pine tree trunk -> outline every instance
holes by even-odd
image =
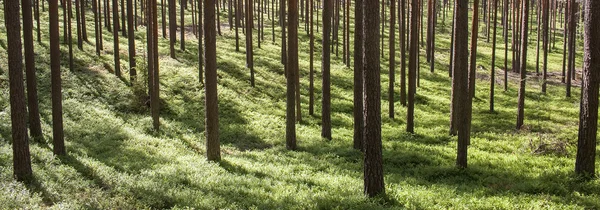
[[[332,21],[333,0],[324,0],[323,11],[323,23],[322,54],[322,89],[323,93],[322,96],[322,129],[321,136],[326,139],[331,140],[332,139],[331,130],[331,116],[330,109],[331,111],[330,80],[330,54],[331,48],[329,47],[331,43],[331,31],[332,27],[331,25]]]
[[[114,52],[113,50],[114,57],[115,67],[114,65],[115,70],[115,74],[117,77],[121,77],[120,64],[120,60],[119,39],[119,33],[118,35],[119,27],[119,21],[118,4],[118,0],[113,0],[113,27]]]
[[[395,33],[396,35],[395,28],[395,13],[396,9],[395,4],[395,0],[390,0],[391,7],[390,10],[390,19],[389,42],[389,51],[390,49],[389,58],[389,85],[388,89],[389,113],[389,117],[393,119],[394,117],[394,97],[395,91],[394,93],[395,73],[395,46]]]
[[[363,51],[364,61],[363,65],[364,71],[364,91],[363,98],[365,106],[363,111],[364,115],[364,138],[365,142],[364,165],[364,192],[366,196],[373,197],[380,194],[384,194],[385,187],[383,173],[382,147],[381,132],[381,107],[380,92],[381,88],[380,79],[380,59],[378,42],[379,38],[379,6],[377,0],[366,0],[363,2],[364,20],[363,32],[364,36],[364,46]]]
[[[59,31],[58,12],[58,0],[49,0],[49,13],[50,43],[51,89],[52,113],[53,139],[53,153],[56,155],[66,155],[66,151],[64,143],[63,121],[62,110],[62,97],[61,84],[60,61]]]
[[[132,0],[126,0],[127,4],[127,22],[128,38],[129,62],[130,80],[132,84],[135,79],[137,73],[136,70],[136,62],[135,55],[136,57],[135,39],[135,35],[133,31],[134,27],[133,20],[133,9]]]
[[[215,18],[215,0],[204,0],[205,4],[204,9],[204,27],[205,49],[206,80],[205,93],[205,104],[206,130],[207,152],[207,159],[213,161],[220,161],[221,157],[220,152],[219,129],[218,116],[218,106],[217,81],[216,43]]]
[[[457,0],[455,3],[455,10],[454,27],[455,37],[453,51],[454,57],[452,65],[452,103],[451,116],[456,117],[455,127],[458,134],[458,144],[456,165],[460,168],[467,168],[467,147],[470,136],[470,128],[467,113],[467,102],[469,97],[468,90],[468,64],[467,60],[468,52],[468,0]]]
[[[524,118],[525,87],[526,85],[527,59],[528,29],[528,22],[529,14],[528,8],[529,1],[524,0],[522,10],[523,11],[522,16],[521,40],[520,67],[520,87],[518,95],[518,109],[517,124],[516,128],[521,129],[523,124]]]
[[[594,177],[595,171],[596,142],[598,115],[598,96],[600,65],[600,31],[596,24],[600,23],[600,2],[593,0],[585,0],[586,9],[584,21],[584,57],[583,74],[582,93],[580,109],[580,119],[578,137],[578,145],[575,169],[576,173]]]
[[[411,0],[410,33],[410,44],[409,61],[408,84],[408,96],[407,119],[406,131],[410,133],[414,133],[414,103],[416,88],[416,80],[418,56],[419,40],[418,33],[419,5],[417,0]]]
[[[22,64],[23,60],[21,49],[21,33],[19,9],[19,0],[4,0],[4,18],[6,29],[7,49],[8,59],[10,104],[11,116],[12,145],[13,157],[13,173],[15,178],[20,181],[24,181],[32,175],[31,160],[30,161],[29,140],[27,134],[27,114],[23,78]],[[31,2],[27,0],[23,1],[24,18],[28,19],[26,24],[26,28],[28,35],[26,42],[28,42],[32,45],[32,39]],[[31,53],[33,53],[33,48],[30,46]]]
[[[287,85],[286,121],[286,148],[290,150],[296,150],[296,144],[295,121],[296,123],[294,108],[295,102],[295,98],[294,94],[298,88],[296,77],[298,70],[298,36],[297,32],[298,16],[297,0],[289,0],[288,5],[288,18],[289,22],[288,27],[289,28],[288,33],[289,33],[288,40],[289,45],[287,61],[288,75],[286,79]]]
[[[363,99],[363,47],[364,43],[363,36],[363,0],[356,0],[355,3],[354,22],[355,20],[354,29],[354,68],[353,103],[354,132],[353,139],[353,148],[359,150],[364,151],[364,138],[363,134],[364,130]]]

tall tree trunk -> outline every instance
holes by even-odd
[[[403,106],[406,106],[406,50],[406,24],[406,20],[405,16],[406,12],[406,0],[399,0],[400,2],[399,10],[400,16],[400,24],[399,28],[400,32],[400,52],[401,56],[400,87],[400,101]],[[358,62],[357,58],[355,58],[355,62]]]
[[[542,0],[543,2],[543,48],[544,52],[543,57],[543,67],[542,71],[543,75],[542,92],[546,94],[547,78],[547,62],[549,47],[549,31],[550,9],[549,0]]]
[[[389,113],[389,117],[393,119],[394,117],[394,98],[395,68],[395,62],[396,64],[395,55],[395,33],[396,35],[395,28],[395,13],[396,9],[395,4],[395,0],[390,0],[391,7],[390,10],[390,19],[389,42],[389,48],[390,52],[389,55],[389,85],[388,89]]]
[[[567,78],[566,95],[567,97],[571,97],[571,86],[572,76],[575,69],[573,68],[574,64],[575,46],[576,30],[576,26],[575,26],[577,19],[576,14],[577,6],[578,8],[577,3],[573,0],[569,0],[569,14],[568,27],[569,27],[568,31],[569,35],[568,37],[569,55],[567,70]]]
[[[468,49],[468,0],[457,0],[455,3],[455,10],[454,27],[455,37],[453,51],[454,57],[452,65],[452,96],[451,114],[456,117],[455,127],[458,133],[458,144],[456,165],[460,168],[467,168],[467,147],[470,136],[470,123],[467,114],[468,98],[470,97],[468,93],[468,65],[467,61]]]
[[[247,61],[246,65],[250,70],[250,78],[251,86],[253,87],[255,86],[254,79],[253,55],[252,30],[253,32],[253,10],[252,12],[253,5],[252,0],[246,0],[246,55]]]
[[[175,59],[176,57],[175,53],[176,35],[177,24],[176,21],[176,0],[168,0],[168,6],[169,26],[169,30],[170,50],[170,54],[171,58]]]
[[[66,155],[66,151],[64,143],[63,121],[62,110],[62,97],[61,84],[60,61],[59,31],[58,12],[58,0],[49,0],[49,11],[50,45],[51,89],[52,113],[53,139],[53,153],[56,155]],[[9,22],[15,22],[14,20]]]
[[[11,113],[12,148],[13,152],[13,172],[14,176],[17,180],[24,181],[32,175],[32,171],[31,164],[28,138],[27,133],[26,117],[27,113],[23,80],[23,75],[22,66],[23,58],[21,52],[21,40],[19,10],[19,0],[4,0],[4,18],[6,30],[9,76],[10,107]],[[25,0],[23,4],[24,19],[27,19],[26,28],[28,35],[26,42],[32,43],[31,1]],[[32,46],[30,46],[31,54],[33,51]]]
[[[69,68],[70,70],[74,70],[73,65],[74,67],[73,55],[72,36],[72,24],[71,26],[72,18],[72,2],[69,0],[63,0],[67,2],[66,4],[67,10],[67,18],[66,22],[67,34],[67,39],[66,41],[68,45],[69,63]]]
[[[203,70],[204,61],[203,42],[204,31],[203,28],[203,0],[197,0],[198,20],[198,51],[199,73],[199,82],[204,85]],[[236,26],[235,25],[236,33],[236,37],[239,23],[239,19],[236,15]],[[233,0],[236,2],[236,6],[237,4],[237,0]],[[237,8],[239,7],[236,7],[236,13],[237,15]],[[237,48],[236,51],[238,51]]]
[[[363,47],[364,43],[363,36],[363,0],[356,0],[355,3],[354,22],[355,20],[354,29],[354,71],[353,78],[354,76],[353,95],[353,112],[354,124],[353,147],[358,150],[364,151],[364,129],[363,98]]]
[[[419,5],[417,0],[411,0],[410,35],[410,44],[409,61],[408,84],[408,95],[407,124],[406,131],[410,133],[414,133],[414,103],[416,88],[416,80],[418,56],[418,50],[419,46],[418,38],[419,40],[418,33]]]
[[[81,19],[83,19],[83,17],[81,15],[80,10],[82,10],[80,0],[75,0],[75,4],[76,20],[76,25],[77,41],[77,45],[80,50],[83,50],[83,44],[81,26]]]
[[[185,51],[185,16],[184,5],[185,7],[184,1],[186,0],[179,0],[181,1],[180,10],[180,25],[181,23],[180,29],[181,27],[180,34],[180,49],[181,51]]]
[[[331,130],[331,112],[330,114],[331,106],[330,83],[330,49],[331,29],[333,4],[332,0],[324,0],[323,11],[323,23],[322,54],[322,92],[323,90],[322,99],[322,129],[321,136],[326,139],[330,140],[332,139]]]
[[[471,31],[472,29],[471,36],[471,45],[470,54],[469,77],[469,94],[470,98],[475,97],[475,91],[476,73],[477,47],[479,23],[479,0],[474,0],[473,13],[473,17]]]
[[[499,0],[492,0],[493,2],[493,22],[492,47],[492,61],[490,77],[490,112],[494,112],[494,99],[495,77],[495,71],[496,65],[495,67],[496,59],[496,47],[497,33],[496,35],[497,29],[497,1]]]
[[[94,23],[95,47],[97,56],[100,56],[100,50],[101,52],[100,43],[100,33],[102,33],[102,28],[100,27],[99,26],[101,22],[98,16],[99,13],[98,8],[99,8],[98,3],[101,1],[96,0],[92,0],[92,4],[93,4],[92,8],[94,12]]]
[[[207,159],[213,161],[220,161],[221,157],[220,152],[219,129],[218,116],[218,106],[217,81],[216,43],[215,18],[215,0],[204,0],[205,5],[204,8],[204,27],[205,49],[206,80],[205,93],[206,140],[207,144]]]
[[[286,80],[287,87],[286,120],[286,146],[288,150],[296,150],[296,143],[295,122],[296,122],[294,109],[295,99],[294,93],[296,92],[298,84],[295,85],[297,76],[295,75],[298,71],[298,35],[297,31],[298,17],[298,4],[297,0],[288,0],[288,18],[289,22],[288,27],[289,27],[288,34],[289,32],[288,41],[289,45],[287,61],[288,73]]]
[[[523,17],[522,21],[521,36],[522,34],[521,42],[520,73],[520,87],[518,95],[518,109],[517,124],[516,128],[521,129],[524,119],[524,110],[526,78],[527,66],[526,67],[527,61],[527,54],[528,34],[528,30],[529,6],[528,8],[529,1],[524,0],[522,10],[523,11],[522,16]]]
[[[117,77],[121,77],[120,64],[120,60],[119,39],[119,33],[118,35],[119,27],[119,21],[118,4],[118,0],[113,0],[113,25],[114,29],[113,32],[114,46],[114,50],[113,55],[114,53],[114,57],[115,67],[114,65],[115,70],[115,74]]]
[[[28,116],[30,129],[31,138],[39,140],[43,138],[42,133],[39,109],[37,91],[37,82],[35,68],[35,56],[33,42],[33,31],[32,8],[31,1],[26,0],[22,0],[23,29],[23,42],[24,50],[27,93],[27,102],[29,114]],[[12,23],[8,23],[9,21],[13,21],[12,18],[5,18],[7,29],[10,27],[15,27]],[[12,9],[13,5],[5,3],[5,9]],[[20,55],[20,49],[17,53],[12,47],[9,55],[14,53]],[[19,41],[21,36],[14,36],[18,34],[11,34],[10,38],[19,37]],[[11,11],[9,12],[5,12],[5,17],[9,13],[15,12]],[[18,57],[13,59],[21,60]],[[20,77],[22,78],[22,72]],[[18,8],[18,3],[16,3]],[[16,42],[12,44],[17,44]]]
[[[576,173],[591,176],[595,175],[596,140],[598,116],[598,97],[600,65],[600,30],[597,26],[600,21],[600,2],[592,0],[585,0],[586,9],[584,21],[584,57],[583,74],[582,93],[580,109],[580,119],[578,135],[578,145],[575,169]]]
[[[310,56],[309,60],[310,64],[309,69],[310,73],[309,78],[309,115],[314,115],[314,29],[313,17],[314,5],[314,0],[306,0],[310,3],[308,7],[311,9],[307,12],[309,12],[310,32],[310,49],[309,56]]]
[[[504,22],[503,20],[504,40],[505,47],[504,52],[504,91],[507,91],[508,87],[508,33],[509,27],[508,29],[509,23],[508,25],[509,20],[508,20],[510,16],[509,15],[509,0],[504,0],[504,11],[503,16]]]
[[[381,130],[381,119],[380,92],[381,88],[380,79],[380,61],[378,41],[379,39],[379,5],[377,0],[366,0],[363,2],[364,20],[363,32],[364,36],[364,46],[363,51],[364,61],[363,65],[364,71],[364,92],[363,96],[364,104],[364,138],[365,142],[364,165],[364,194],[370,197],[385,193],[383,170]]]
[[[161,0],[161,12],[162,30],[162,35],[166,40],[166,33],[167,35],[166,28],[166,13],[165,0]],[[151,0],[147,0],[145,1],[149,1]]]
[[[132,83],[135,79],[137,73],[136,70],[136,62],[135,55],[136,57],[135,39],[133,19],[133,9],[132,1],[136,1],[134,0],[126,0],[127,4],[127,18],[128,42],[129,48],[128,46],[129,53],[128,58],[129,56],[130,80]]]

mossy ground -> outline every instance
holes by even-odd
[[[501,209],[567,209],[600,208],[600,181],[580,181],[573,173],[578,124],[579,88],[573,88],[573,97],[565,98],[565,87],[559,83],[551,83],[546,94],[540,93],[540,82],[528,78],[525,113],[525,129],[515,130],[518,85],[516,80],[510,80],[508,91],[503,91],[502,69],[497,68],[495,112],[489,112],[489,72],[491,60],[491,43],[485,42],[484,33],[479,35],[477,90],[473,105],[472,144],[469,148],[469,167],[463,171],[455,168],[456,138],[448,136],[451,81],[447,74],[449,54],[450,11],[444,23],[440,17],[436,37],[435,74],[430,72],[421,50],[420,86],[416,91],[415,134],[405,133],[406,110],[399,102],[399,85],[395,86],[395,119],[388,118],[388,55],[382,59],[382,118],[383,152],[386,195],[375,199],[367,199],[362,192],[362,154],[352,148],[352,104],[353,70],[343,65],[341,57],[332,56],[332,116],[333,140],[327,141],[320,137],[321,73],[320,69],[321,33],[317,34],[315,56],[315,116],[308,115],[308,39],[301,20],[299,49],[303,121],[297,124],[299,151],[286,151],[285,146],[285,80],[280,59],[280,27],[275,27],[276,41],[272,41],[270,19],[265,26],[265,39],[258,49],[254,30],[256,87],[250,87],[249,71],[245,66],[244,42],[241,34],[239,53],[235,49],[235,34],[224,25],[217,46],[220,136],[223,161],[217,163],[207,162],[204,155],[204,130],[203,87],[198,81],[198,42],[194,36],[187,36],[185,51],[177,50],[177,60],[168,57],[168,40],[160,38],[161,132],[153,131],[149,110],[142,104],[145,98],[143,82],[132,85],[128,82],[127,38],[119,37],[123,79],[113,75],[112,34],[104,30],[104,48],[100,57],[95,56],[92,11],[87,12],[89,43],[84,43],[84,51],[74,49],[74,69],[68,70],[67,45],[61,45],[65,137],[68,155],[60,158],[52,154],[48,25],[48,11],[42,13],[42,42],[35,42],[37,75],[44,140],[31,143],[34,178],[28,185],[13,180],[7,65],[5,52],[0,55],[0,208],[100,208],[154,208],[305,209],[309,208],[368,209],[393,208],[432,209],[444,208]],[[562,30],[558,30],[557,46],[549,56],[549,72],[561,72]],[[145,72],[145,27],[139,26],[136,36],[139,72]],[[528,71],[535,71],[535,37],[530,35]],[[497,67],[504,66],[504,44],[499,37]],[[0,24],[0,44],[3,53],[6,49],[6,28]],[[582,51],[579,44],[577,66],[581,66]],[[221,13],[221,21],[227,22],[226,13]]]

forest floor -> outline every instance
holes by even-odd
[[[0,54],[0,209],[34,208],[77,209],[193,208],[206,209],[372,209],[395,208],[424,209],[600,209],[600,180],[582,181],[573,174],[577,138],[580,88],[573,88],[573,97],[565,98],[565,86],[558,80],[549,84],[547,93],[542,95],[539,80],[528,80],[525,105],[525,129],[515,130],[517,106],[518,80],[509,79],[508,91],[503,91],[503,70],[504,54],[499,27],[494,112],[489,111],[490,73],[492,44],[485,41],[484,32],[480,33],[477,59],[479,76],[473,105],[472,140],[469,149],[469,168],[462,170],[455,168],[456,138],[448,135],[451,80],[448,75],[451,11],[443,24],[440,17],[436,35],[435,73],[431,72],[421,49],[420,86],[417,90],[415,112],[415,135],[405,132],[406,109],[399,103],[399,77],[394,90],[395,119],[388,118],[388,48],[387,34],[381,72],[383,157],[386,195],[370,200],[363,195],[362,154],[352,148],[353,70],[342,63],[341,35],[338,57],[332,56],[332,141],[320,138],[321,88],[321,33],[315,39],[315,115],[308,115],[309,40],[302,23],[299,30],[302,122],[297,123],[298,151],[285,150],[285,79],[280,57],[280,27],[275,28],[276,41],[272,40],[271,22],[265,14],[265,38],[258,49],[254,30],[256,87],[251,87],[249,70],[245,66],[244,34],[240,36],[240,51],[235,51],[235,33],[224,26],[217,47],[220,137],[223,161],[217,163],[205,161],[203,87],[198,80],[198,41],[193,35],[186,36],[186,51],[181,51],[177,41],[177,59],[170,59],[167,39],[160,38],[161,130],[153,131],[149,109],[145,106],[146,94],[143,74],[135,85],[128,82],[127,38],[119,37],[123,78],[113,75],[113,36],[104,29],[104,48],[100,57],[95,55],[92,11],[87,11],[88,42],[82,52],[76,48],[76,35],[73,29],[74,68],[69,70],[66,44],[61,46],[65,140],[68,156],[58,157],[52,154],[52,148],[48,22],[42,21],[42,41],[35,44],[40,106],[44,139],[30,142],[34,177],[28,185],[12,179],[11,131],[6,53]],[[139,25],[136,38],[138,72],[145,73],[145,28]],[[549,71],[555,75],[562,71],[562,50],[555,48],[549,55]],[[530,35],[528,71],[535,72],[535,37]],[[6,28],[0,23],[0,52],[6,52]],[[582,48],[578,46],[576,66],[581,66]],[[562,38],[558,35],[556,47],[562,47]],[[48,20],[47,8],[40,19]],[[221,21],[227,22],[226,13],[222,12]]]

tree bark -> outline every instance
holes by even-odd
[[[298,16],[297,0],[288,0],[288,18],[289,22],[288,27],[289,28],[288,33],[289,33],[288,40],[289,45],[287,61],[288,75],[286,79],[287,83],[286,93],[287,97],[286,110],[286,148],[290,150],[296,150],[296,143],[295,122],[296,122],[294,109],[295,101],[295,95],[294,97],[295,90],[298,84],[296,84],[296,74],[298,70],[298,36],[297,32]]]
[[[39,109],[37,91],[37,81],[35,67],[35,56],[33,42],[33,31],[32,8],[31,1],[27,0],[22,0],[23,28],[23,42],[25,58],[26,86],[27,84],[27,102],[29,114],[28,116],[30,129],[31,138],[40,140],[43,136],[42,135],[41,123]],[[14,25],[7,23],[14,20],[5,17],[5,19],[7,26],[14,27]],[[5,3],[5,7],[12,9],[13,5]],[[17,52],[10,52],[9,55],[13,53],[20,54],[20,50]],[[15,33],[10,36],[16,35]],[[17,57],[12,59],[18,59]],[[16,3],[18,8],[18,3]]]
[[[526,67],[527,59],[528,30],[529,6],[528,8],[529,1],[524,0],[522,10],[523,11],[522,16],[523,17],[522,22],[521,34],[522,36],[521,40],[520,67],[520,87],[518,95],[518,109],[517,124],[516,128],[521,129],[523,124],[524,118],[524,106],[526,79],[527,65]]]
[[[395,13],[396,9],[395,4],[395,0],[390,0],[391,7],[390,10],[390,19],[389,42],[389,51],[390,49],[389,58],[389,85],[388,89],[389,113],[389,117],[393,119],[394,117],[394,98],[395,68],[395,58],[396,54],[395,53],[395,33],[396,35],[395,28]]]
[[[379,5],[377,0],[365,0],[363,3],[364,24],[363,28],[364,40],[363,57],[364,55],[364,72],[363,77],[365,87],[363,96],[364,104],[364,136],[365,142],[364,167],[364,192],[366,196],[373,197],[380,194],[384,194],[385,187],[383,173],[382,147],[381,132],[381,109],[380,92],[381,88],[380,79],[380,59],[378,42],[379,38]]]
[[[584,56],[582,92],[580,110],[580,119],[578,137],[578,145],[575,169],[576,173],[580,174],[584,174],[588,176],[593,176],[595,172],[596,140],[598,116],[598,97],[600,65],[600,29],[597,27],[600,22],[600,2],[593,0],[585,0],[586,9],[584,21]]]
[[[137,73],[136,70],[136,62],[135,55],[136,57],[135,39],[135,35],[133,29],[134,29],[133,16],[133,9],[132,0],[126,0],[127,4],[127,20],[128,40],[129,60],[130,80],[132,83],[135,79]]]
[[[221,157],[220,150],[218,112],[217,76],[216,47],[215,13],[215,0],[204,0],[206,6],[204,6],[204,17],[205,59],[206,70],[205,76],[206,80],[205,93],[206,140],[207,144],[207,159],[211,161],[220,161]]]
[[[323,11],[323,23],[322,54],[322,89],[323,93],[322,106],[322,129],[321,136],[326,139],[331,140],[332,139],[331,132],[331,116],[330,112],[331,108],[330,83],[330,53],[331,49],[330,47],[332,15],[333,4],[332,0],[324,0]]]
[[[468,0],[457,0],[455,3],[455,10],[454,27],[455,37],[453,51],[454,57],[452,67],[452,106],[451,114],[456,117],[455,127],[458,134],[458,144],[456,165],[460,168],[467,168],[467,147],[470,136],[470,128],[467,113],[467,107],[469,104],[465,103],[469,99],[468,88],[468,65],[467,61],[468,49]]]
[[[53,153],[56,155],[66,155],[66,151],[64,143],[63,123],[62,108],[62,98],[61,83],[60,62],[59,33],[58,10],[58,0],[49,0],[50,41],[51,79],[52,122],[53,130]]]
[[[353,105],[354,131],[353,140],[353,145],[354,149],[363,151],[364,147],[364,135],[363,137],[364,129],[363,100],[363,47],[364,43],[363,36],[363,0],[356,0],[355,3],[354,22],[355,20],[354,29],[354,75],[353,96],[354,94]]]
[[[10,100],[11,120],[13,163],[13,173],[15,178],[20,181],[24,181],[33,174],[32,173],[28,138],[27,133],[26,115],[27,114],[23,78],[22,64],[23,60],[21,52],[21,39],[19,13],[19,0],[4,0],[4,18],[6,29],[9,76],[9,86]],[[31,2],[25,0],[23,6],[28,8],[23,8],[24,14],[28,20],[26,24],[29,35],[27,42],[32,42],[32,34],[31,30],[32,26],[31,15]]]
[[[114,57],[115,67],[114,65],[115,70],[115,74],[117,77],[121,77],[120,64],[120,60],[119,39],[119,33],[118,35],[119,27],[119,21],[118,4],[118,0],[113,0],[113,25],[114,29],[113,32],[114,46],[114,50],[113,55],[114,53]]]
[[[417,69],[419,40],[418,33],[419,6],[419,5],[417,0],[411,0],[410,35],[410,42],[409,61],[408,84],[408,99],[407,116],[407,120],[406,131],[410,133],[414,133],[414,101],[416,90],[416,79]]]

